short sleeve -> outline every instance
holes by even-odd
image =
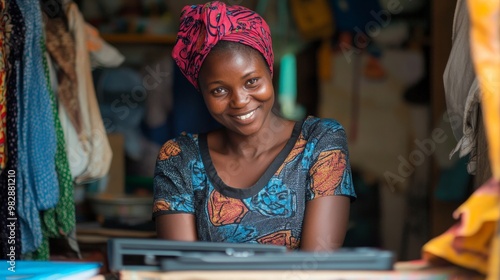
[[[345,131],[341,125],[334,120],[326,119],[321,119],[311,127],[308,144],[308,149],[312,151],[312,160],[310,164],[309,175],[309,181],[307,200],[311,200],[319,197],[341,195],[350,197],[351,201],[355,200],[356,196],[352,181],[352,177]]]
[[[190,152],[186,150],[190,148],[182,144],[183,141],[179,141],[180,139],[176,138],[165,143],[160,150],[157,160],[154,176],[154,192],[153,219],[161,215],[173,213],[194,213],[194,207],[193,203],[194,193],[189,173],[189,162],[194,159],[189,156]]]

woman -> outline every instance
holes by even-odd
[[[348,222],[350,202],[355,196],[352,184],[345,133],[342,127],[336,121],[309,117],[299,123],[284,119],[273,111],[275,96],[272,82],[273,56],[269,27],[258,14],[241,6],[227,6],[221,2],[211,2],[204,5],[186,6],[182,11],[180,28],[172,56],[186,77],[202,94],[209,112],[222,125],[222,129],[205,134],[185,134],[166,142],[159,153],[154,181],[155,199],[153,212],[159,238],[187,241],[242,242],[283,245],[291,249],[313,251],[327,251],[342,246]]]

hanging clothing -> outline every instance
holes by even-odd
[[[474,78],[467,95],[464,103],[465,105],[463,115],[463,121],[452,115],[454,113],[449,110],[448,115],[452,128],[457,122],[461,122],[462,132],[462,136],[455,147],[450,154],[450,159],[454,154],[458,152],[461,158],[469,155],[469,159],[467,163],[467,172],[470,174],[476,174],[477,168],[477,149],[478,139],[477,141],[479,127],[478,124],[478,116],[480,108],[481,93],[477,78]]]
[[[71,122],[79,135],[82,130],[82,124],[79,100],[78,98],[77,85],[78,84],[75,67],[75,46],[74,41],[71,35],[67,30],[66,25],[63,18],[59,17],[53,18],[45,17],[46,45],[48,51],[51,57],[58,66],[57,71],[57,78],[58,84],[57,97],[59,101],[66,109]]]
[[[39,212],[55,207],[59,200],[59,187],[57,178],[55,157],[56,153],[56,135],[51,101],[44,69],[42,44],[43,40],[43,33],[41,12],[39,2],[35,0],[18,0],[17,2],[24,18],[26,29],[25,33],[26,39],[21,68],[19,99],[18,145],[19,149],[19,165],[17,171],[19,176],[17,184],[19,193],[18,208],[18,213],[21,220],[22,242],[22,253],[33,252],[39,247],[42,241],[41,225]]]
[[[54,116],[57,140],[56,165],[56,170],[58,175],[60,199],[55,208],[49,209],[42,213],[42,222],[43,242],[37,249],[32,256],[33,259],[45,260],[49,259],[50,254],[49,249],[49,238],[65,237],[74,230],[76,221],[72,178],[69,166],[66,150],[66,145],[60,120],[59,121],[58,109],[53,87],[57,88],[57,78],[49,71],[54,68],[47,54],[44,59],[45,73],[48,82],[49,90],[52,103],[52,108]]]
[[[470,53],[469,33],[470,25],[466,0],[458,0],[456,6],[453,22],[452,33],[452,47],[443,76],[447,109],[449,115],[455,119],[460,120],[453,123],[452,127],[455,138],[459,141],[463,135],[463,126],[462,122],[465,110],[465,101],[470,92],[471,86],[475,79],[475,74]]]
[[[86,171],[89,165],[90,157],[90,152],[88,147],[84,146],[87,141],[81,141],[80,136],[71,123],[68,110],[63,106],[60,105],[59,111],[59,115],[63,129],[65,140],[67,144],[68,157],[71,171],[73,177],[78,178]],[[110,68],[118,66],[124,62],[125,58],[117,49],[107,43],[100,37],[98,32],[94,27],[87,23],[85,23],[85,39],[91,65],[91,69],[102,67]],[[81,108],[79,108],[80,112],[88,109],[80,104]],[[69,3],[65,3],[65,7],[69,7]],[[75,50],[76,53],[76,46],[74,46]]]
[[[53,88],[59,98],[58,113],[64,136],[64,140],[67,145],[67,154],[72,178],[77,177],[85,171],[89,163],[88,154],[82,144],[88,135],[83,133],[83,117],[82,112],[83,108],[79,98],[78,83],[76,71],[76,49],[73,37],[67,29],[66,24],[62,18],[51,19],[46,16],[46,40],[47,48],[58,68],[56,69],[48,67],[56,72],[51,80],[56,82]]]
[[[7,25],[10,32],[7,42],[9,74],[6,80],[6,85],[8,89],[8,93],[6,96],[7,109],[6,130],[7,135],[6,140],[7,155],[6,168],[7,172],[2,172],[0,176],[0,205],[7,205],[8,201],[8,170],[18,170],[18,151],[17,143],[18,141],[17,125],[18,117],[18,78],[20,74],[20,66],[24,50],[25,32],[25,24],[20,10],[15,1],[9,1],[6,10],[10,20]],[[7,207],[0,207],[0,247],[1,253],[0,258],[5,259],[11,259],[5,255],[12,253],[11,247],[14,247],[15,259],[21,259],[21,242],[20,221],[17,212],[9,212]],[[12,244],[10,229],[6,225],[13,222],[15,226],[14,232],[15,236],[13,240],[14,244]],[[20,199],[19,192],[16,192],[16,202]],[[17,184],[17,178],[20,178],[18,173],[15,177]],[[13,220],[8,220],[8,218],[16,218]]]
[[[476,155],[477,116],[480,100],[480,91],[470,54],[469,30],[470,26],[467,4],[466,0],[458,0],[457,3],[453,22],[452,39],[452,47],[443,78],[448,116],[454,135],[458,142],[456,146],[450,154],[450,159],[457,151],[460,157],[464,157],[468,155],[470,159],[466,170],[471,174],[475,174],[476,168]]]
[[[78,96],[80,103],[82,115],[82,135],[81,140],[88,160],[88,164],[84,172],[75,178],[75,183],[80,183],[94,180],[103,177],[108,173],[112,157],[112,153],[102,119],[95,93],[91,72],[90,60],[87,45],[85,29],[85,22],[76,4],[71,2],[68,6],[66,15],[68,20],[68,24],[69,30],[75,40],[76,54],[76,59],[75,66],[78,83]]]

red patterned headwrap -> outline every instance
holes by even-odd
[[[224,3],[219,1],[214,1],[201,5],[196,5],[186,6],[182,9],[181,16],[181,20],[176,42],[172,52],[172,57],[182,72],[193,85],[198,89],[198,84],[197,80],[203,61],[214,46],[221,40],[236,42],[247,45],[255,49],[261,53],[265,59],[272,75],[273,71],[273,56],[271,35],[269,27],[262,17],[253,11],[241,6],[228,6]]]

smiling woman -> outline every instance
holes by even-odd
[[[346,137],[343,127],[335,120],[310,117],[298,122],[285,119],[273,112],[275,97],[272,80],[273,68],[273,56],[269,27],[258,14],[241,6],[228,6],[216,1],[201,5],[186,6],[182,11],[180,29],[172,56],[182,72],[202,95],[210,113],[224,128],[201,134],[184,134],[165,143],[158,156],[154,180],[155,200],[153,212],[159,238],[175,240],[226,242],[242,242],[281,245],[291,249],[314,251],[332,250],[342,246],[348,222],[350,204],[355,198],[351,175]]]

